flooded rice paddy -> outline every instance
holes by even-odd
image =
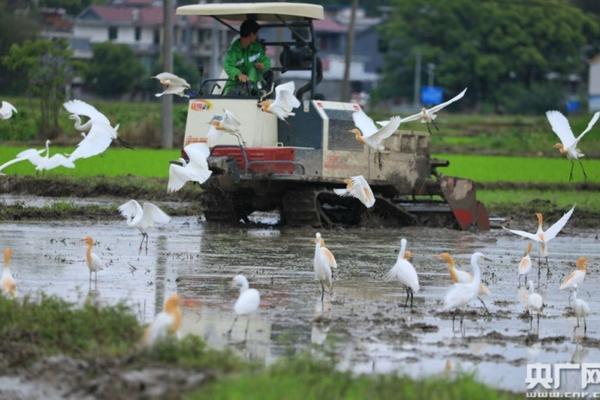
[[[127,303],[142,322],[149,322],[162,306],[165,296],[176,291],[188,299],[198,299],[201,305],[184,308],[183,332],[200,335],[211,345],[218,348],[230,347],[249,359],[271,362],[280,356],[306,350],[319,357],[335,356],[340,368],[363,373],[399,373],[419,377],[440,374],[451,365],[453,371],[474,371],[478,380],[500,388],[523,392],[527,362],[600,362],[600,294],[594,289],[599,285],[600,248],[596,230],[568,229],[550,244],[550,278],[543,269],[540,289],[546,305],[538,329],[531,330],[522,304],[527,292],[517,289],[517,265],[526,247],[526,241],[499,230],[482,233],[427,228],[322,230],[327,245],[338,261],[333,292],[320,301],[320,291],[313,274],[314,230],[259,227],[245,229],[217,227],[200,222],[194,217],[176,217],[167,225],[151,230],[148,250],[137,253],[141,235],[122,221],[86,222],[75,221],[0,223],[0,247],[13,247],[12,271],[18,281],[18,297],[53,294],[77,303],[92,301],[102,304]],[[440,313],[442,299],[450,285],[446,265],[434,256],[444,251],[453,253],[462,269],[470,270],[469,257],[472,252],[480,250],[494,261],[483,261],[483,278],[493,292],[485,300],[491,314],[487,317],[480,303],[473,302],[465,316],[463,332],[453,331],[451,315]],[[588,273],[578,295],[590,304],[593,313],[588,318],[587,338],[583,338],[583,328],[575,330],[575,316],[567,311],[568,293],[558,290],[559,283],[574,267],[574,262],[580,254],[588,257]],[[384,274],[394,264],[402,237],[406,237],[421,284],[413,311],[404,308],[404,290],[392,282],[384,282]],[[232,307],[239,293],[230,287],[232,277],[241,272],[261,294],[261,311],[248,321],[239,318],[230,337],[226,333],[233,321]],[[95,252],[110,263],[109,268],[98,273],[98,283],[91,283],[84,259],[85,247],[82,238],[89,234],[97,241]],[[575,374],[561,389],[579,390],[579,375]],[[537,281],[537,268],[529,276]]]

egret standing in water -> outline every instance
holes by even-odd
[[[410,307],[413,308],[413,303],[414,293],[416,293],[420,290],[418,277],[414,267],[405,257],[407,242],[406,238],[402,238],[400,250],[395,265],[390,269],[386,275],[386,280],[393,280],[398,281],[406,288],[406,298],[404,307],[406,307],[410,298]]]
[[[533,315],[535,313],[537,317],[537,330],[539,335],[539,320],[540,316],[543,306],[543,300],[541,295],[535,292],[534,286],[535,286],[533,281],[529,281],[528,284],[529,294],[528,292],[527,309],[529,315],[530,325],[530,330],[532,329]]]
[[[456,268],[455,262],[452,256],[448,253],[441,253],[438,257],[444,261],[448,264],[448,269],[450,277],[453,283],[468,283],[472,281],[473,277],[469,272],[460,270]],[[480,296],[487,295],[491,293],[489,288],[481,282],[477,299],[482,303],[487,314],[489,314],[489,311],[484,301]]]
[[[586,318],[590,312],[590,308],[588,304],[583,300],[577,297],[577,284],[573,284],[572,291],[571,295],[572,299],[571,303],[573,306],[577,319],[577,324],[575,328],[580,327],[580,319],[584,320],[583,321],[584,327],[584,336],[587,331],[587,327]]]
[[[535,234],[519,230],[512,230],[504,227],[502,228],[512,233],[539,243],[540,247],[540,256],[538,264],[538,280],[540,279],[541,269],[541,257],[545,257],[547,268],[547,275],[550,275],[548,260],[548,243],[557,236],[557,235],[567,223],[574,211],[575,206],[574,206],[555,223],[551,227],[544,231],[543,228],[543,217],[542,213],[537,213],[535,214],[538,220],[538,228]]]
[[[526,251],[524,255],[520,261],[518,267],[518,287],[520,287],[520,282],[521,276],[525,275],[525,283],[527,286],[527,275],[530,271],[532,267],[532,262],[530,256],[532,249],[532,242],[529,242]]]
[[[586,257],[582,257],[577,258],[576,265],[577,269],[570,274],[564,279],[559,288],[560,290],[577,288],[576,287],[584,281],[586,274],[587,261]]]
[[[149,236],[147,232],[148,228],[153,227],[155,222],[158,223],[167,223],[170,221],[170,217],[155,204],[148,202],[143,202],[143,207],[135,200],[131,200],[118,207],[119,212],[127,219],[127,225],[138,229],[142,235],[142,240],[140,244],[139,251],[141,251],[145,239],[146,241],[146,252],[147,250]]]
[[[240,294],[234,306],[234,311],[236,315],[228,333],[230,335],[239,316],[247,316],[248,318],[244,336],[246,339],[250,320],[249,316],[257,312],[260,304],[260,295],[257,289],[249,288],[249,283],[245,276],[241,275],[236,275],[233,280],[232,286],[240,288]]]
[[[3,263],[2,274],[0,280],[0,286],[2,294],[7,297],[14,298],[16,297],[16,282],[12,275],[9,265],[12,257],[12,248],[5,248],[3,255]]]
[[[315,279],[319,281],[321,288],[321,302],[324,299],[325,287],[331,290],[333,286],[332,273],[332,268],[337,268],[337,264],[333,253],[324,246],[324,241],[321,236],[321,234],[317,232],[315,236],[315,250],[313,262],[315,275]]]
[[[471,257],[471,262],[473,279],[468,283],[455,283],[450,289],[445,296],[442,311],[453,311],[453,331],[455,321],[456,313],[460,308],[467,305],[472,300],[478,297],[481,283],[481,271],[478,263],[479,259],[489,260],[480,252],[475,252]],[[462,329],[464,316],[461,312],[460,327]]]
[[[95,281],[97,281],[97,272],[101,270],[106,269],[107,266],[105,262],[100,259],[92,250],[94,245],[94,239],[90,236],[85,236],[84,239],[87,248],[86,251],[86,263],[88,267],[90,273],[89,277],[90,283],[92,279],[92,273],[96,274],[95,275]]]

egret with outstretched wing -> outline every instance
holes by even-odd
[[[352,116],[356,128],[351,129],[350,132],[354,133],[357,140],[362,143],[367,145],[377,151],[382,151],[386,149],[381,142],[393,135],[397,130],[401,123],[401,118],[396,116],[390,119],[390,121],[382,127],[378,128],[370,117],[369,117],[362,109],[353,113]]]
[[[156,79],[158,79],[165,90],[161,93],[154,94],[157,98],[167,94],[174,94],[178,95],[182,97],[190,97],[184,93],[186,89],[190,89],[190,84],[184,79],[174,74],[167,72],[162,72],[153,77]]]
[[[147,232],[148,228],[153,227],[155,223],[168,223],[171,218],[155,204],[148,202],[143,202],[143,207],[135,200],[131,200],[119,206],[118,210],[125,219],[126,217],[128,226],[138,229],[142,235],[142,240],[139,249],[140,252],[145,239],[146,241],[146,251],[147,249],[149,236]]]
[[[207,159],[210,155],[210,151],[206,143],[193,143],[186,146],[184,150],[188,157],[189,161],[182,160],[184,165],[171,164],[169,168],[169,178],[167,191],[172,192],[180,190],[188,181],[194,181],[202,184],[211,176],[212,172],[208,167]]]
[[[367,208],[373,207],[375,203],[375,198],[371,189],[366,179],[361,175],[360,176],[356,176],[343,180],[348,186],[344,189],[333,189],[334,193],[340,196],[349,196],[354,197],[361,201]]]
[[[13,115],[13,113],[17,113],[17,109],[10,103],[6,101],[2,101],[0,108],[0,119],[6,120],[11,118]]]
[[[278,85],[275,89],[275,100],[263,100],[260,104],[262,111],[271,113],[275,115],[284,122],[288,116],[294,116],[293,109],[298,108],[301,104],[294,94],[295,88],[295,83],[292,81]]]

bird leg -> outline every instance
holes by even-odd
[[[437,131],[440,131],[439,127],[436,125],[438,124],[436,124],[434,119],[433,118],[431,122],[434,127]]]
[[[230,328],[227,332],[228,335],[231,336],[232,331],[235,324],[238,318],[237,314],[236,317],[235,317],[233,322]]]
[[[548,257],[545,257],[547,270],[547,278],[551,277],[550,276],[549,262]]]
[[[413,288],[409,288],[410,298],[410,306],[411,310],[413,309],[413,305],[414,293],[412,289]]]
[[[324,295],[325,291],[323,282],[321,282],[321,300],[322,304],[324,300]]]
[[[584,337],[586,336],[587,328],[586,318],[584,315],[583,319],[584,325]]]
[[[491,314],[488,309],[483,299],[479,296],[477,297],[478,299],[482,304],[484,308],[486,313],[488,316],[491,315]]]
[[[538,336],[539,334],[539,329],[540,315],[538,311],[537,316],[537,324],[536,329]]]
[[[147,255],[148,249],[149,234],[147,233],[145,233],[146,241],[145,250]]]
[[[532,324],[533,318],[533,314],[532,316],[531,312],[529,312],[529,318],[530,324],[529,331],[531,332],[533,328]]]
[[[585,169],[584,169],[582,161],[578,159],[578,161],[582,170],[584,177],[584,182],[587,182],[587,175]]]
[[[140,254],[143,246],[143,245],[145,237],[145,233],[143,232],[141,232],[142,236],[142,238],[139,248],[139,252]]]
[[[570,160],[570,167],[569,182],[573,181],[572,180],[573,174],[574,163],[573,160]]]
[[[250,318],[251,317],[247,316],[247,322],[245,331],[244,340],[245,341],[247,340],[247,336],[249,327]]]
[[[407,286],[405,289],[406,291],[406,295],[404,307],[405,308],[407,307],[410,295],[409,289],[410,290]]]
[[[580,325],[579,317],[577,314],[576,318],[577,322],[576,327],[579,327]]]
[[[432,135],[432,133],[429,122],[426,122],[427,129],[430,135]]]

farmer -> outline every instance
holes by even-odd
[[[268,77],[264,75],[270,70],[271,63],[270,59],[266,56],[264,47],[261,43],[257,41],[258,31],[261,27],[255,20],[247,19],[240,25],[240,38],[233,41],[227,52],[224,62],[224,69],[228,76],[228,80],[223,93],[227,94],[233,92],[239,93],[246,88],[248,95],[256,87],[257,83],[262,81]]]

